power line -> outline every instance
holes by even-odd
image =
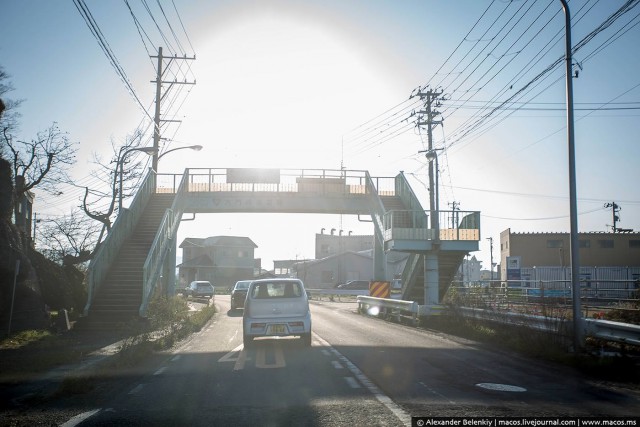
[[[91,13],[84,0],[73,0],[74,4],[89,28],[92,34],[107,57],[118,75],[126,86],[129,92],[134,98],[143,111],[150,117],[149,113],[145,110],[144,106],[137,95],[124,70],[117,59],[115,55],[112,51],[106,39],[102,33],[97,23]]]

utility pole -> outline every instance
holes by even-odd
[[[494,277],[493,270],[494,261],[493,263],[493,239],[494,238],[490,237],[486,239],[490,241],[490,281],[493,281]]]
[[[452,212],[453,210],[452,217],[452,229],[456,229],[457,228],[458,220],[458,214],[460,203],[461,202],[454,201],[447,204],[452,207]]]
[[[612,212],[613,226],[612,224],[613,233],[615,233],[618,231],[617,224],[620,220],[620,218],[618,214],[621,209],[621,207],[614,202],[610,202],[612,203],[606,203],[603,208],[612,208]]]
[[[441,102],[442,91],[430,89],[424,93],[421,87],[417,92],[414,96],[418,96],[423,103],[425,109],[417,112],[418,118],[416,125],[417,127],[426,126],[427,128],[428,147],[427,152],[433,151],[433,128],[437,125],[442,124],[442,120],[436,120],[441,114],[434,108],[441,106]],[[429,180],[429,200],[431,213],[435,211],[434,188],[434,171],[432,162],[429,162],[428,170]],[[435,218],[431,217],[432,228],[435,228]]]
[[[161,139],[160,126],[162,122],[178,122],[181,120],[165,120],[161,119],[161,105],[162,101],[173,86],[177,84],[195,85],[197,82],[178,81],[175,79],[172,81],[166,81],[162,79],[165,71],[170,69],[172,63],[179,61],[196,60],[195,54],[193,57],[184,56],[180,57],[176,55],[167,57],[163,55],[163,48],[159,47],[157,56],[150,56],[157,59],[157,73],[156,80],[150,82],[156,84],[156,98],[155,102],[154,131],[153,146],[156,150],[153,155],[152,164],[152,168],[156,173],[158,172],[159,144]],[[162,87],[163,83],[169,85],[163,94]],[[164,61],[167,60],[166,67]]]
[[[437,154],[433,146],[433,127],[439,124],[443,124],[441,120],[436,120],[441,114],[435,109],[441,105],[440,100],[442,95],[442,91],[429,89],[424,93],[422,88],[418,88],[417,93],[410,96],[418,96],[423,103],[424,109],[416,113],[418,117],[415,125],[419,128],[426,125],[427,129],[428,143],[428,149],[424,151],[429,161],[428,171],[429,179],[430,223],[431,230],[435,230],[433,249],[428,251],[424,256],[424,305],[431,306],[438,304],[440,300],[439,291],[439,283],[440,279],[439,270],[439,223],[438,200],[435,196],[437,190],[437,173],[438,165]],[[436,162],[436,179],[434,183],[434,169],[432,159]]]

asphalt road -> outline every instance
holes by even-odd
[[[640,415],[640,395],[634,391],[615,389],[590,382],[568,369],[488,349],[476,343],[357,315],[354,303],[312,302],[313,333],[312,348],[305,348],[298,339],[258,339],[253,349],[245,351],[242,345],[242,311],[229,311],[229,296],[215,296],[220,312],[206,328],[175,349],[162,355],[136,372],[113,373],[116,381],[108,394],[97,397],[85,396],[82,403],[64,407],[68,426],[186,425],[317,426],[369,425],[391,426],[410,425],[412,416],[636,416]]]

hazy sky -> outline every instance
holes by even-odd
[[[494,237],[494,259],[499,259],[499,233],[508,228],[518,232],[569,232],[569,187],[563,63],[547,69],[564,55],[564,17],[559,0],[357,1],[215,1],[161,0],[164,17],[156,1],[84,1],[141,103],[153,114],[155,66],[150,56],[162,45],[165,53],[196,55],[195,61],[175,61],[167,76],[196,82],[196,86],[176,86],[167,98],[165,118],[183,121],[163,126],[164,150],[194,144],[205,146],[201,152],[182,150],[161,159],[159,173],[180,173],[186,168],[270,167],[368,170],[372,176],[391,177],[404,170],[424,206],[428,208],[426,161],[418,152],[426,147],[426,136],[415,129],[413,111],[420,111],[418,99],[408,97],[420,84],[442,89],[446,97],[439,108],[445,123],[434,130],[435,147],[440,148],[440,207],[447,210],[454,200],[462,210],[480,210],[482,215],[482,242],[476,256],[489,266],[489,237]],[[108,60],[72,0],[0,0],[0,64],[12,77],[11,99],[24,99],[19,139],[29,139],[55,121],[81,148],[73,174],[79,185],[90,185],[93,153],[109,156],[111,140],[124,141],[147,117]],[[640,229],[639,161],[640,157],[640,25],[640,8],[634,7],[585,39],[626,2],[621,0],[571,0],[574,27],[572,32],[579,77],[574,80],[579,231],[608,231],[612,214],[603,204],[614,201],[622,207],[618,227]],[[314,257],[314,235],[324,227],[371,235],[372,227],[351,217],[312,215],[208,215],[182,225],[178,238],[244,234],[256,243],[265,268],[273,268],[272,259]],[[55,200],[37,192],[35,210],[41,219],[64,214],[78,204],[82,192],[70,188]],[[141,26],[136,27],[127,3]]]

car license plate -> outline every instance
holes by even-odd
[[[285,334],[286,332],[286,326],[283,324],[274,324],[276,325],[271,325],[270,324],[268,333],[271,334]]]

